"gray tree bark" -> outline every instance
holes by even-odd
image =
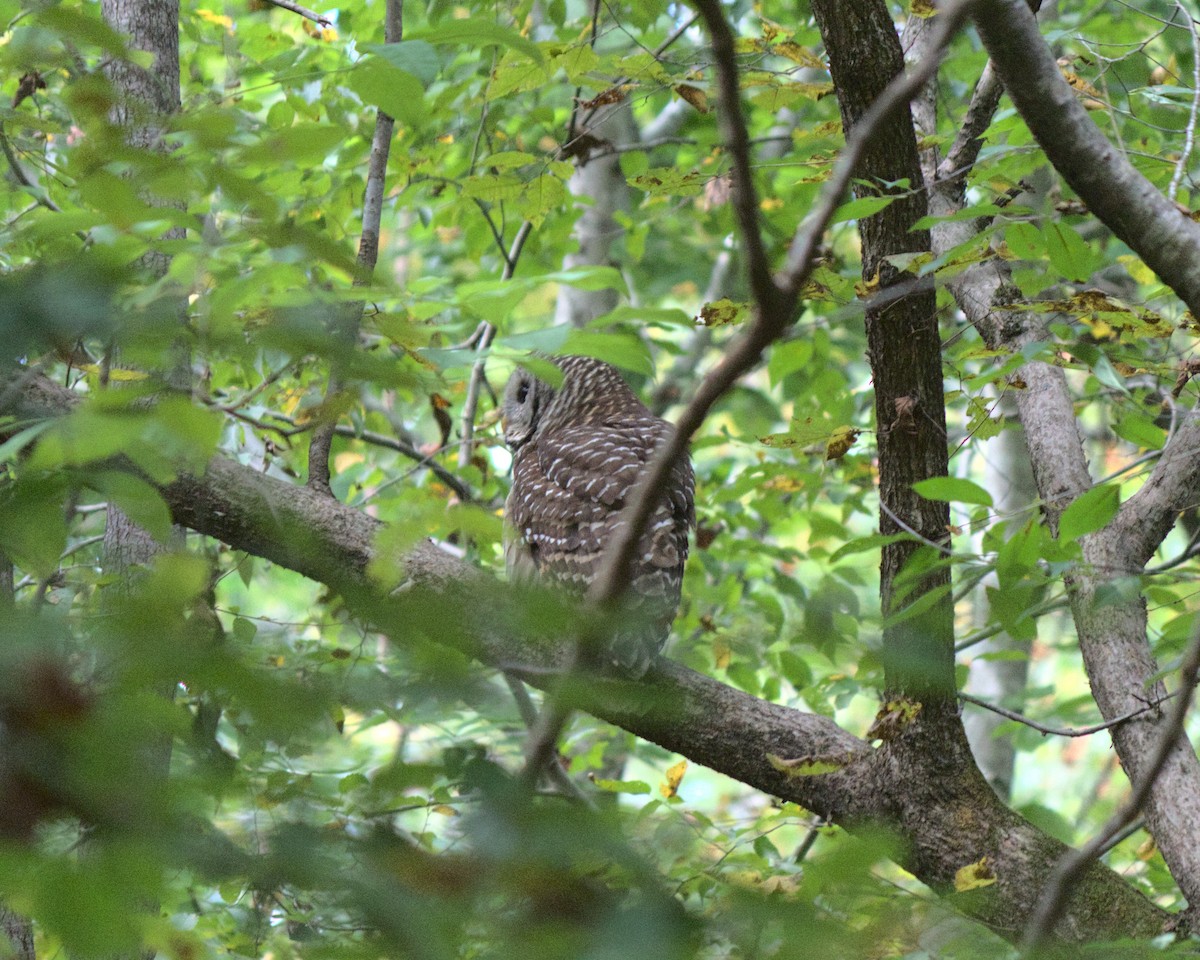
[[[569,193],[584,207],[571,236],[579,249],[564,256],[563,269],[585,266],[613,265],[612,246],[625,232],[613,214],[629,210],[629,187],[620,169],[619,154],[581,157],[568,184]],[[582,290],[564,284],[560,289],[556,305],[555,323],[580,327],[618,306],[619,293],[616,289]],[[586,131],[590,136],[611,144],[626,144],[638,141],[638,132],[629,103],[623,101],[599,108]]]

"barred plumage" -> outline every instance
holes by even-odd
[[[503,407],[506,441],[513,452],[513,479],[506,505],[506,564],[512,577],[535,576],[561,585],[582,597],[596,574],[603,554],[621,520],[622,509],[643,468],[674,429],[642,404],[612,365],[585,356],[550,358],[563,372],[563,383],[557,390],[522,368],[515,371],[507,384]],[[639,543],[628,600],[634,606],[636,626],[622,629],[613,640],[613,659],[622,669],[640,677],[648,668],[665,642],[678,607],[690,528],[694,523],[694,476],[687,457],[674,467]]]

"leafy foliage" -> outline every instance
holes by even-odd
[[[960,918],[887,860],[892,839],[847,833],[702,769],[669,776],[677,757],[585,716],[574,719],[562,755],[595,808],[548,796],[530,807],[512,780],[528,732],[498,677],[435,641],[436,599],[419,601],[411,635],[377,636],[307,579],[173,528],[156,485],[202,470],[216,450],[274,476],[303,478],[311,429],[334,420],[333,493],[388,524],[389,553],[429,536],[457,544],[479,565],[498,570],[507,459],[487,390],[465,458],[459,426],[482,322],[496,327],[487,370],[493,388],[530,350],[580,352],[610,359],[664,410],[674,409],[737,333],[749,294],[735,274],[710,282],[734,229],[709,51],[674,3],[603,4],[594,37],[579,3],[408,4],[403,42],[382,44],[382,3],[350,0],[327,28],[255,2],[181,11],[183,111],[168,121],[165,152],[129,147],[101,64],[120,57],[149,65],[105,24],[95,3],[29,7],[0,0],[2,76],[38,78],[0,114],[9,173],[0,196],[0,338],[10,370],[0,394],[39,371],[72,388],[80,403],[59,420],[3,420],[0,548],[15,567],[15,601],[3,609],[0,675],[7,757],[0,766],[0,899],[37,922],[39,952],[99,957],[150,948],[169,956],[658,957],[1007,956],[1011,948]],[[964,647],[999,631],[1034,644],[987,654],[1032,660],[1023,710],[1054,726],[1096,721],[1064,614],[1063,577],[1080,559],[1075,541],[1107,524],[1171,429],[1169,391],[1196,320],[1055,181],[1020,118],[1005,105],[991,124],[962,215],[980,224],[975,240],[944,258],[897,265],[940,283],[983,257],[1011,259],[1019,294],[1044,308],[1052,339],[1011,357],[990,350],[946,308],[945,363],[954,476],[926,481],[917,492],[954,505]],[[670,656],[747,692],[868,729],[880,686],[873,398],[864,339],[856,225],[892,198],[848,199],[834,220],[796,328],[718,408],[694,443],[700,524]],[[828,175],[842,136],[815,25],[789,5],[735,3],[738,50],[767,236],[777,259]],[[1063,9],[1053,29],[1074,86],[1146,175],[1164,190],[1172,180],[1193,92],[1190,34],[1146,9],[1092,1]],[[1000,515],[983,476],[984,442],[1011,429],[1004,398],[1023,388],[1016,370],[1035,357],[1068,368],[1090,450],[1106,478],[1063,513],[1055,539],[1036,510]],[[1016,724],[999,729],[1020,751],[1013,804],[1065,842],[1082,840],[1120,797],[1104,743],[1059,746]],[[629,198],[610,264],[563,266],[590,201],[571,187],[578,166],[615,151]],[[356,262],[364,176],[377,109],[395,117],[379,268],[367,278]],[[1184,564],[1114,589],[1146,592],[1157,653],[1170,665],[1193,627],[1192,575]],[[121,577],[104,557],[102,503],[117,506],[164,548],[143,572]],[[658,141],[571,143],[586,127],[596,101],[625,103],[641,128],[672,111],[681,119]],[[1109,856],[1135,886],[1170,906],[1179,894],[1153,846],[1135,834]],[[984,60],[974,39],[960,36],[942,70],[947,144]],[[560,289],[619,291],[623,305],[578,330],[552,326]],[[338,316],[366,303],[356,344],[333,334]],[[143,261],[153,252],[170,258],[165,276],[147,281]],[[531,602],[530,626],[563,614]],[[154,770],[171,744],[170,778]],[[979,867],[962,888],[987,885]],[[462,497],[430,463],[466,487]]]

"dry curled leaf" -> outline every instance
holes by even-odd
[[[894,404],[896,418],[891,425],[891,429],[898,429],[909,435],[916,435],[917,429],[915,418],[915,413],[917,406],[917,399],[911,396],[895,397]]]
[[[21,76],[12,104],[13,108],[17,107],[23,100],[31,96],[38,90],[46,88],[46,83],[38,71],[29,71]]]
[[[708,211],[727,203],[732,195],[733,183],[731,174],[724,174],[707,181],[699,204],[701,210]]]
[[[781,758],[776,755],[768,753],[766,757],[773,768],[785,774],[790,778],[824,775],[838,771],[850,764],[856,758],[850,753],[811,755],[788,759]]]
[[[688,84],[678,84],[673,88],[675,93],[692,106],[701,114],[709,113],[708,99],[706,93],[699,88]]]
[[[593,110],[603,106],[619,103],[625,99],[627,87],[622,86],[614,86],[603,91],[594,98],[587,100],[578,101],[579,107],[584,110]]]
[[[449,441],[453,425],[449,410],[452,402],[437,393],[432,393],[429,398],[431,410],[440,432],[440,441],[439,446],[445,446]]]

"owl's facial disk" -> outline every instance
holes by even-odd
[[[506,387],[502,410],[502,426],[507,446],[514,451],[531,438],[536,428],[542,400],[546,391],[532,375],[523,370],[517,370],[510,379]]]

